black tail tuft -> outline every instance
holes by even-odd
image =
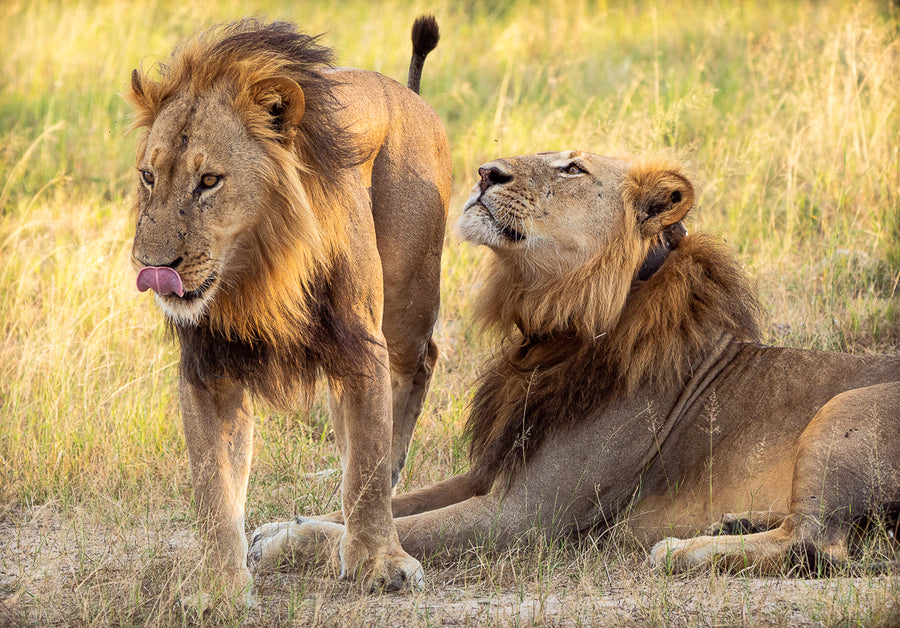
[[[417,56],[425,56],[436,48],[440,38],[439,26],[436,18],[432,15],[422,15],[415,20],[412,29],[413,54]]]
[[[412,28],[412,39],[413,51],[407,82],[409,88],[418,94],[422,70],[426,56],[437,47],[440,37],[439,27],[436,18],[432,15],[423,15],[416,19]]]

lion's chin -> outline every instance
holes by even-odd
[[[461,238],[472,243],[484,245],[495,250],[510,249],[526,239],[526,235],[510,228],[501,226],[484,206],[478,203],[470,203],[465,207],[462,215],[457,223],[457,231]]]
[[[155,300],[167,319],[177,326],[181,327],[194,326],[198,325],[206,313],[215,292],[215,285],[211,288],[203,290],[200,294],[186,293],[183,298],[173,295],[163,295],[155,294]]]

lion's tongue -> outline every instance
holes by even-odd
[[[149,266],[144,268],[138,273],[137,280],[137,289],[142,292],[151,289],[161,295],[166,295],[174,293],[181,297],[184,295],[183,283],[179,275],[174,269],[167,267],[155,267]]]

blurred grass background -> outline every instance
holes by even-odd
[[[898,9],[891,1],[611,2],[580,0],[507,1],[343,2],[116,0],[5,0],[0,5],[0,517],[12,521],[22,509],[53,500],[108,515],[164,511],[190,524],[190,488],[176,393],[178,347],[168,339],[150,297],[137,293],[128,259],[135,136],[127,134],[131,115],[121,96],[133,67],[163,61],[182,38],[200,27],[250,14],[292,21],[336,48],[342,65],[376,70],[405,82],[412,18],[423,12],[435,13],[442,28],[442,43],[426,62],[422,93],[445,121],[453,153],[454,185],[451,224],[480,164],[498,156],[574,148],[615,155],[667,150],[686,162],[703,189],[690,227],[724,236],[757,280],[770,316],[766,340],[800,347],[896,352],[900,346],[900,57]],[[451,232],[445,248],[442,315],[437,338],[443,354],[400,488],[423,485],[466,467],[460,429],[478,362],[488,351],[468,322],[482,252],[460,244]],[[338,464],[320,402],[312,410],[278,415],[261,407],[248,515],[251,528],[263,520],[336,508],[338,476],[302,477]]]

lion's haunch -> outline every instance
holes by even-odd
[[[142,292],[151,289],[155,292],[161,295],[166,295],[174,293],[180,297],[184,297],[184,290],[182,281],[179,275],[174,269],[167,267],[157,267],[149,266],[142,269],[137,276],[137,289]]]

